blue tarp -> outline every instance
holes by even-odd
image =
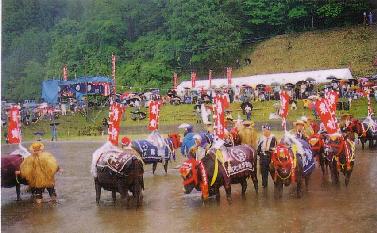
[[[79,88],[70,88],[71,91],[74,92],[76,99],[81,100],[82,96],[86,95],[87,94],[96,94],[94,93],[89,93],[86,91],[88,82],[89,83],[93,83],[97,82],[108,83],[111,85],[113,84],[113,80],[109,77],[97,76],[99,77],[80,77],[76,79],[67,81],[55,80],[49,80],[43,81],[42,86],[42,97],[47,103],[52,104],[57,104],[58,102],[59,92],[63,86],[67,87],[68,86],[72,87],[74,85],[79,85]]]
[[[58,80],[44,80],[42,84],[42,97],[44,100],[45,101],[50,104],[55,104],[58,102],[59,86],[60,81]]]

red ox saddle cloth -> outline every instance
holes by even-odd
[[[137,155],[135,154],[136,152],[132,150],[125,150],[124,152],[114,151],[116,150],[112,151],[108,151],[102,154],[98,160],[96,165],[99,167],[104,168],[102,167],[107,167],[113,171],[120,174],[124,167],[130,165],[132,160],[133,159],[137,159]]]
[[[250,148],[246,146],[241,145],[241,146],[232,147],[230,148],[226,148],[226,151],[221,152],[224,153],[222,154],[227,153],[227,156],[223,156],[225,157],[225,161],[229,161],[230,162],[230,166],[226,163],[225,162],[226,170],[229,176],[236,176],[244,174],[246,172],[251,172],[255,170],[254,166],[252,158],[253,158],[253,150]]]

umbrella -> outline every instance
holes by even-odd
[[[300,85],[304,83],[306,83],[306,81],[302,80],[301,80],[297,82],[296,85]]]
[[[255,87],[259,89],[266,87],[265,86],[267,85],[261,84],[259,84]]]
[[[285,87],[287,87],[294,88],[292,87],[296,86],[291,83],[287,83],[286,82]]]
[[[329,80],[339,80],[337,78],[333,76],[330,76],[325,79]]]
[[[313,78],[310,77],[305,80],[308,82],[313,82],[317,81]]]
[[[57,125],[61,124],[57,122],[52,122],[54,123],[50,123],[50,126]]]
[[[276,82],[272,82],[271,85],[272,86],[280,86],[280,83]]]
[[[42,136],[46,133],[39,131],[32,133],[35,135]]]
[[[179,129],[186,128],[192,127],[191,126],[191,125],[187,123],[183,123],[179,126],[178,127]]]
[[[309,99],[314,100],[319,98],[320,97],[316,95],[312,95],[307,98]]]

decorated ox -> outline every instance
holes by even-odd
[[[168,134],[168,138],[162,139],[159,138],[155,140],[138,140],[132,141],[132,148],[136,150],[141,156],[145,164],[153,164],[152,171],[154,175],[158,163],[162,163],[166,174],[167,173],[168,163],[171,159],[176,160],[176,150],[180,145],[180,136],[177,134]],[[157,145],[151,142],[155,142],[157,141],[161,141],[161,145]]]
[[[20,185],[22,184],[27,185],[27,181],[23,178],[19,177],[16,176],[16,171],[20,171],[20,166],[25,157],[30,155],[30,153],[25,148],[20,145],[18,149],[10,154],[2,157],[1,160],[1,187],[8,188],[16,187],[17,201],[21,200],[20,193]]]
[[[362,149],[366,148],[365,147],[366,142],[370,143],[369,144],[370,149],[376,146],[377,146],[377,124],[374,120],[370,118],[366,118],[363,122],[361,122],[357,119],[353,119],[347,128],[347,132],[348,131],[352,134],[356,133],[358,136],[362,145]],[[352,136],[351,139],[352,141]]]
[[[329,165],[328,161],[326,159],[325,152],[325,148],[324,144],[325,136],[324,134],[312,134],[308,139],[309,144],[310,144],[313,155],[316,158],[320,165],[322,172],[323,176]]]
[[[325,145],[325,149],[326,157],[330,164],[330,166],[332,181],[335,185],[339,183],[339,172],[343,173],[345,177],[345,182],[346,186],[348,186],[352,172],[354,164],[355,156],[355,143],[349,139],[345,139],[339,135],[335,135],[329,137],[326,141]]]
[[[274,181],[275,189],[275,198],[281,198],[283,190],[283,185],[288,186],[295,181],[297,185],[297,197],[301,197],[301,193],[302,179],[305,178],[305,185],[307,190],[308,188],[311,174],[315,167],[315,164],[309,144],[305,141],[300,139],[295,138],[292,134],[286,133],[283,138],[281,143],[277,147],[271,158],[270,169],[271,176]]]
[[[218,203],[220,200],[220,187],[223,186],[226,192],[228,202],[231,203],[231,184],[241,184],[242,188],[242,195],[244,198],[247,187],[247,178],[252,178],[256,192],[258,192],[257,165],[257,157],[254,149],[246,145],[227,148],[221,154],[220,150],[212,148],[207,153],[204,158],[198,161],[193,158],[191,158],[182,165],[180,169],[180,173],[184,181],[183,182],[185,193],[190,193],[194,188],[202,191],[202,197],[204,201],[209,196],[215,195]]]
[[[116,200],[116,194],[118,191],[123,199],[127,198],[127,205],[129,204],[128,191],[130,191],[136,200],[137,208],[142,204],[142,189],[144,189],[143,172],[144,174],[143,162],[139,154],[135,150],[131,149],[120,150],[108,142],[93,153],[91,171],[94,179],[96,194],[96,201],[98,205],[100,203],[101,191],[102,188],[113,193],[112,194],[114,204]]]

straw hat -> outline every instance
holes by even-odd
[[[35,153],[42,152],[44,148],[44,145],[40,142],[36,142],[32,143],[30,147],[29,146],[29,150],[32,152],[30,153]]]
[[[292,124],[295,126],[298,125],[305,125],[304,121],[300,120],[298,120]]]

